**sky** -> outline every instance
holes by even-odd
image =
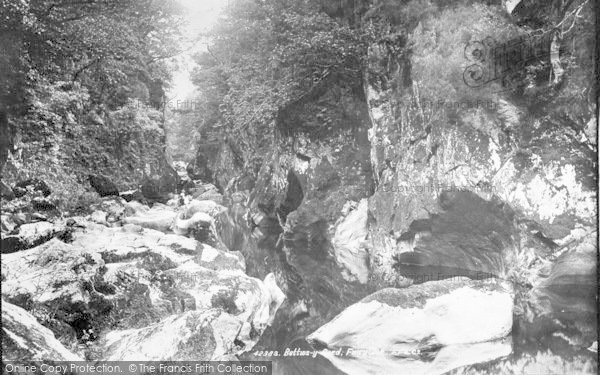
[[[218,20],[220,13],[228,0],[177,0],[186,8],[187,28],[187,36],[191,39],[195,37],[200,33],[209,30]],[[192,50],[188,51],[177,57],[178,70],[173,73],[173,79],[172,86],[168,93],[168,100],[185,100],[193,93],[194,87],[190,79],[190,74],[195,65],[191,57],[194,53],[205,50],[205,45],[200,41]]]

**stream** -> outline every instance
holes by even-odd
[[[304,338],[345,309],[377,289],[348,281],[341,276],[341,271],[329,254],[330,243],[326,235],[327,229],[325,223],[318,221],[296,225],[293,232],[284,234],[276,223],[262,225],[251,229],[245,221],[246,209],[236,205],[219,221],[218,230],[225,244],[232,250],[239,250],[245,255],[248,275],[262,279],[270,272],[274,272],[286,282],[281,288],[286,294],[286,301],[278,311],[273,325],[267,329],[254,349],[243,357],[247,360],[273,360],[273,373],[289,375],[345,374],[321,355],[296,357],[294,353],[315,350]],[[492,374],[546,374],[548,368],[558,374],[596,369],[598,354],[578,344],[596,336],[596,289],[577,285],[568,285],[561,288],[545,291],[532,302],[528,300],[523,303],[524,308],[515,310],[512,334],[508,339],[513,350],[509,354],[489,362],[472,364],[449,372],[451,373]],[[403,272],[414,277],[415,283],[430,281],[430,275],[458,275],[481,279],[482,274],[456,268],[421,266],[415,264],[404,268]],[[279,357],[272,356],[274,351],[279,352]]]

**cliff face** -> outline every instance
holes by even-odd
[[[551,29],[554,24],[574,22],[573,13],[540,4],[542,15],[537,14],[535,2],[530,1],[502,6],[485,2],[446,3],[415,0],[401,6],[389,1],[355,5],[353,12],[340,13],[331,3],[324,11],[354,25],[356,12],[362,14],[362,29],[376,29],[380,39],[370,45],[361,87],[331,78],[300,100],[279,111],[275,147],[251,170],[245,169],[232,141],[225,144],[212,164],[217,179],[224,190],[247,192],[249,205],[260,220],[265,216],[296,236],[312,224],[319,223],[327,243],[331,243],[338,223],[365,197],[368,235],[360,239],[336,239],[355,254],[339,264],[355,279],[386,285],[405,285],[407,274],[422,266],[447,267],[444,272],[468,275],[479,272],[504,277],[516,277],[527,283],[537,283],[536,270],[562,252],[574,250],[579,243],[590,239],[596,225],[595,172],[597,151],[592,93],[592,38],[584,27],[592,21],[591,15],[580,17],[573,29]],[[332,245],[334,255],[341,260],[345,256]],[[592,12],[584,2],[580,9]]]
[[[374,271],[385,278],[394,273],[392,257],[402,248],[416,252],[416,263],[430,265],[464,265],[470,269],[502,275],[524,265],[510,264],[516,255],[527,252],[543,259],[560,248],[564,252],[587,236],[593,236],[596,209],[594,172],[596,167],[595,121],[592,98],[574,94],[588,91],[593,74],[591,65],[569,65],[568,60],[591,50],[590,40],[581,32],[562,36],[561,59],[556,67],[550,52],[557,38],[525,34],[532,29],[520,20],[526,16],[517,10],[511,15],[498,6],[465,3],[446,8],[434,6],[405,38],[411,52],[398,57],[385,43],[371,46],[365,87],[370,116],[371,161],[377,183],[375,194],[370,198],[370,210],[376,222],[371,228],[376,245]],[[478,260],[477,265],[469,264],[466,253]],[[473,56],[480,51],[483,55],[480,62]],[[532,54],[542,63],[532,63]],[[458,250],[456,240],[462,244]]]

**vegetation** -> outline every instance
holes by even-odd
[[[318,96],[324,88],[338,82],[361,87],[362,71],[366,55],[366,33],[334,19],[326,14],[317,0],[292,1],[288,0],[270,0],[262,1],[240,0],[232,2],[226,10],[223,18],[212,32],[210,44],[206,52],[195,57],[199,66],[194,75],[194,82],[202,91],[201,103],[203,115],[200,133],[206,137],[210,132],[215,133],[230,145],[247,166],[256,161],[254,156],[265,155],[273,146],[279,133],[286,134],[297,129],[282,129],[281,116],[287,109],[296,103],[311,100]],[[322,118],[322,127],[329,123],[326,118]]]
[[[181,51],[181,12],[175,1],[143,0],[124,0],[116,1],[0,0],[1,83],[0,104],[2,132],[7,135],[1,151],[4,162],[9,148],[13,151],[13,157],[3,170],[3,178],[10,182],[34,176],[44,179],[57,191],[82,193],[86,174],[103,172],[124,187],[131,185],[143,175],[145,162],[161,153],[164,147],[163,116],[164,89],[168,86],[169,75],[166,59]]]

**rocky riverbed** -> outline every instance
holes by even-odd
[[[86,217],[56,217],[24,224],[13,229],[10,235],[3,235],[2,270],[2,285],[3,359],[20,361],[74,359],[97,360],[141,360],[230,359],[251,349],[274,318],[285,297],[271,273],[261,280],[247,275],[244,257],[239,252],[226,250],[215,230],[215,218],[228,209],[213,201],[187,197],[150,207],[135,201],[127,202],[121,197],[107,197]],[[3,212],[3,222],[10,222],[15,214]],[[217,190],[206,185],[205,191]]]

